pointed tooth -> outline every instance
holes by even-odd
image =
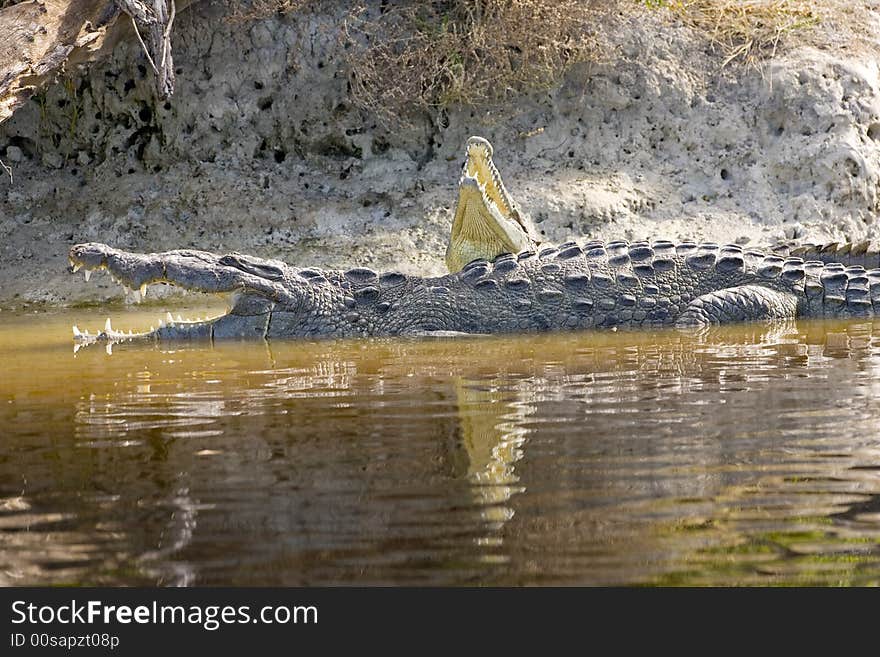
[[[139,291],[141,297],[145,299],[147,295],[147,289],[148,287],[146,283],[145,283],[140,286]]]
[[[85,279],[86,283],[87,282],[90,280],[91,274],[92,273],[91,270],[86,269],[84,273]]]
[[[158,325],[160,329],[165,327],[165,322],[164,320],[160,318],[158,322]]]
[[[166,321],[169,325],[174,323],[174,319],[171,314],[170,312],[166,312],[166,316],[165,317]]]
[[[178,322],[182,322],[184,321],[179,313],[177,316],[177,320]]]
[[[151,324],[149,329],[151,333],[155,331],[153,324],[152,326]]]
[[[105,320],[105,324],[104,329],[106,333],[110,334],[112,331],[111,321],[109,317]]]
[[[80,331],[76,325],[72,325],[72,329],[74,337],[79,337],[82,335]]]
[[[76,263],[78,264],[72,264],[73,272],[75,273],[79,271],[82,267],[82,264]]]
[[[112,355],[112,343],[108,342],[106,345],[105,349],[107,354],[110,355]]]
[[[76,343],[75,345],[74,343],[74,348],[73,353],[76,354],[79,350],[81,347],[85,346],[80,343]]]

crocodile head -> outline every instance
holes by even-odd
[[[530,222],[520,214],[517,206],[508,193],[492,158],[493,148],[486,139],[474,136],[467,141],[466,156],[459,182],[459,194],[449,242],[446,253],[446,263],[450,272],[457,272],[470,262],[477,259],[490,260],[503,253],[515,253],[535,247],[538,243],[536,232]]]
[[[165,284],[191,291],[227,297],[229,309],[226,313],[206,320],[184,321],[180,317],[175,321],[168,313],[157,328],[145,333],[126,333],[114,330],[108,318],[103,330],[93,334],[73,328],[75,341],[80,345],[102,340],[111,343],[134,338],[191,339],[222,337],[265,337],[273,312],[290,325],[292,334],[308,335],[312,328],[306,323],[322,320],[314,311],[314,295],[316,288],[309,277],[312,271],[293,268],[279,261],[265,260],[239,254],[218,255],[198,250],[179,250],[162,253],[142,254],[124,251],[99,243],[76,244],[68,253],[72,272],[84,269],[87,281],[93,271],[106,270],[115,282],[137,298],[146,296],[150,285]]]

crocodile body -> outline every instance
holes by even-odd
[[[428,279],[361,268],[339,271],[292,267],[283,263],[234,254],[222,256],[200,251],[174,251],[157,254],[135,254],[94,243],[74,246],[69,255],[74,268],[105,269],[127,288],[142,289],[153,283],[165,283],[204,293],[230,293],[233,297],[229,313],[206,321],[170,323],[140,337],[179,339],[353,337],[462,333],[485,334],[623,328],[683,327],[770,319],[871,317],[880,313],[880,271],[747,250],[735,245],[655,242],[594,241],[499,256],[492,261],[474,260],[458,272]],[[103,338],[135,337],[112,332],[109,322]]]

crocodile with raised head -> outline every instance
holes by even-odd
[[[489,141],[475,135],[468,139],[465,158],[459,182],[458,198],[446,255],[446,263],[450,272],[457,272],[474,259],[490,260],[504,253],[518,253],[525,250],[537,250],[543,243],[529,217],[523,214],[505,186],[493,159],[494,150]],[[872,268],[880,267],[880,252],[872,242],[815,244],[790,241],[775,244],[763,250],[782,256],[794,256],[831,263],[835,262]]]
[[[232,297],[230,312],[206,321],[170,323],[135,337],[113,331],[109,322],[100,337],[112,339],[142,337],[185,339],[331,337],[351,337],[461,333],[484,334],[614,328],[683,327],[767,319],[872,317],[880,314],[880,269],[828,264],[744,249],[737,245],[658,242],[568,242],[563,245],[469,262],[461,271],[432,279],[358,267],[343,272],[306,268],[234,254],[220,256],[192,249],[139,255],[95,243],[76,245],[69,251],[73,269],[106,269],[121,285],[138,290],[154,283],[165,283],[204,293],[229,293]],[[74,330],[75,336],[86,341],[92,339]]]

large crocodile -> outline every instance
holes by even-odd
[[[880,254],[866,242],[858,245],[779,245],[767,250],[744,250],[741,246],[667,242],[568,242],[557,247],[540,244],[536,230],[512,200],[493,161],[493,148],[484,138],[472,137],[468,141],[459,187],[459,196],[446,257],[451,274],[438,278],[407,277],[397,272],[378,273],[361,267],[344,272],[292,267],[283,263],[234,254],[220,256],[192,249],[145,255],[129,253],[100,244],[77,245],[69,252],[73,269],[106,269],[125,287],[145,293],[147,285],[160,282],[206,293],[232,293],[230,313],[206,322],[168,322],[146,335],[162,338],[216,337],[354,336],[420,334],[436,332],[499,333],[590,328],[689,325],[778,318],[871,316],[878,309]],[[100,336],[112,339],[135,337],[113,331],[109,320]],[[74,329],[75,336],[83,342],[95,339]]]
[[[221,256],[191,249],[152,254],[131,253],[96,243],[75,245],[69,253],[73,269],[106,269],[121,285],[137,290],[157,282],[205,293],[231,293],[231,310],[207,321],[171,322],[139,337],[187,339],[393,336],[455,332],[481,334],[615,328],[682,327],[780,318],[871,317],[880,314],[880,269],[830,264],[750,250],[734,245],[657,242],[567,242],[559,246],[469,262],[460,272],[429,278],[359,268],[337,271],[293,267],[280,262],[233,254]],[[112,339],[136,337],[114,332],[108,322],[100,337]]]

